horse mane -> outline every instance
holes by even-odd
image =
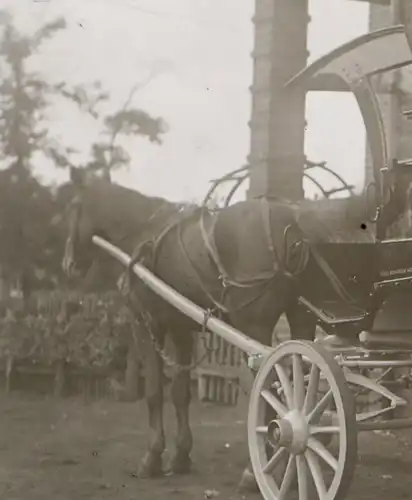
[[[101,178],[93,178],[85,187],[83,194],[83,202],[87,205],[88,213],[92,215],[93,223],[98,230],[96,233],[116,243],[136,239],[140,234],[144,233],[152,226],[156,226],[170,216],[185,207],[185,204],[173,202],[161,197],[146,195],[138,191]]]
[[[145,212],[149,212],[162,204],[167,204],[171,206],[175,206],[175,203],[169,201],[164,198],[146,195],[136,190],[102,178],[95,178],[90,184],[90,188],[91,192],[103,195],[112,201],[116,201],[119,207],[127,210],[133,207]]]

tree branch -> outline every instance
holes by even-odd
[[[136,92],[142,89],[148,85],[152,80],[155,74],[155,70],[152,70],[147,77],[143,80],[135,84],[130,91],[128,96],[120,112],[123,113],[127,111],[132,102]],[[110,156],[110,160],[108,164],[108,170],[110,171],[113,163],[114,157],[114,146],[116,139],[122,128],[122,124],[119,122],[118,126],[112,131],[111,139],[109,145]]]

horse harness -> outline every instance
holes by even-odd
[[[132,260],[127,271],[127,280],[130,284],[134,264],[139,263],[149,267],[154,273],[159,250],[166,237],[173,231],[175,231],[181,251],[192,271],[201,290],[213,305],[213,310],[209,310],[208,314],[217,313],[220,317],[224,314],[234,313],[250,305],[261,298],[280,275],[288,276],[291,280],[303,271],[307,262],[304,251],[302,254],[301,263],[295,271],[288,269],[287,251],[281,258],[275,245],[271,228],[271,217],[269,201],[263,197],[259,202],[262,225],[266,241],[272,257],[272,270],[248,279],[237,279],[230,276],[223,263],[215,241],[215,232],[219,217],[219,213],[214,213],[211,226],[207,229],[206,218],[211,212],[206,206],[195,207],[185,213],[178,209],[178,216],[174,213],[171,221],[154,237],[150,237],[139,243],[133,254]],[[194,217],[198,217],[198,222],[203,241],[209,257],[214,265],[218,274],[218,278],[221,284],[221,295],[217,300],[208,289],[194,263],[190,257],[184,244],[182,232],[184,225]],[[235,308],[230,308],[225,305],[230,288],[249,289],[259,286],[259,292]],[[285,232],[285,241],[287,235],[288,227]]]
[[[127,284],[127,290],[126,294],[129,305],[138,323],[142,323],[149,335],[154,348],[165,363],[179,372],[190,371],[204,361],[214,349],[209,346],[207,339],[207,324],[212,315],[219,317],[239,311],[255,302],[265,295],[270,287],[281,274],[288,277],[292,280],[296,279],[305,269],[311,253],[321,268],[329,278],[331,283],[341,298],[347,302],[352,302],[350,297],[324,258],[317,253],[306,239],[302,238],[294,242],[291,253],[299,251],[299,264],[292,270],[288,262],[290,254],[287,250],[287,239],[292,226],[287,226],[284,232],[285,252],[281,259],[275,246],[271,229],[270,207],[267,199],[260,199],[260,205],[262,225],[272,258],[272,271],[253,278],[249,280],[237,280],[230,277],[220,257],[215,241],[215,231],[219,213],[217,213],[208,232],[206,227],[205,216],[211,212],[205,207],[196,207],[183,214],[181,209],[177,211],[172,219],[157,236],[145,239],[136,248],[133,254],[132,259],[123,277],[121,289]],[[138,295],[135,298],[134,307],[131,301],[130,293],[133,277],[133,266],[138,262],[155,272],[157,258],[160,246],[174,229],[176,232],[180,248],[197,281],[200,288],[214,306],[205,310],[200,337],[203,341],[204,353],[201,358],[187,365],[181,365],[175,362],[165,351],[152,328],[153,317],[144,307]],[[187,222],[194,217],[199,217],[198,222],[202,237],[209,256],[217,271],[219,280],[222,286],[220,299],[216,299],[206,286],[188,253],[185,247],[182,236],[182,229]],[[233,288],[250,289],[259,285],[264,285],[257,293],[234,309],[229,309],[225,304],[229,290]],[[133,331],[133,338],[137,341],[136,333]],[[295,226],[300,230],[298,222]],[[153,222],[156,216],[151,216]]]

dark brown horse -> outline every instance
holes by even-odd
[[[297,303],[299,274],[304,268],[306,254],[302,230],[314,242],[329,240],[334,235],[326,222],[326,214],[319,208],[312,213],[305,207],[278,200],[255,199],[240,202],[217,213],[196,207],[182,207],[159,198],[147,197],[137,192],[89,175],[80,170],[72,169],[71,178],[78,192],[70,211],[70,228],[63,265],[68,274],[85,274],[97,257],[107,267],[115,264],[92,244],[92,235],[100,235],[130,254],[145,258],[144,264],[164,281],[202,307],[220,314],[230,324],[266,345],[271,344],[273,330],[282,313],[286,314],[293,338],[313,339],[315,330],[315,319]],[[146,363],[146,395],[149,413],[150,437],[148,450],[141,464],[140,475],[153,477],[162,473],[162,457],[165,447],[163,420],[163,361],[162,350],[166,334],[170,334],[175,347],[176,364],[183,368],[191,365],[196,325],[154,295],[135,279],[131,283],[131,304],[140,319],[140,336],[144,341],[144,359]],[[176,369],[171,392],[177,420],[176,450],[171,463],[171,471],[175,473],[189,473],[191,463],[192,437],[189,420],[190,388],[190,374],[188,369]],[[360,228],[364,215],[364,206],[351,201],[349,205],[346,200],[333,222],[352,234],[357,232],[364,240],[365,230]],[[150,312],[150,324],[142,320],[142,310]],[[250,469],[245,471],[244,479],[250,477]],[[348,218],[347,208],[356,214]],[[117,268],[115,275],[119,276],[123,269]]]

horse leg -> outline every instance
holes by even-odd
[[[252,466],[250,460],[248,464],[243,471],[239,485],[239,490],[244,493],[249,492],[254,493],[259,491],[259,490],[253,471]],[[268,345],[272,344],[271,343],[273,328],[263,328],[259,326],[255,328],[256,334],[253,338],[256,338]],[[267,424],[268,423],[275,418],[275,413],[269,410],[266,415]],[[253,382],[256,375],[256,372],[250,370],[250,388],[249,393],[252,388]],[[253,329],[249,328],[245,331],[253,334]],[[247,362],[247,360],[245,354],[245,358]]]
[[[287,320],[289,324],[291,336],[292,339],[308,340],[313,341],[315,337],[317,320],[313,313],[310,312],[297,301],[294,301],[286,311]]]
[[[174,374],[171,389],[171,396],[173,404],[175,408],[177,425],[176,446],[176,450],[171,462],[171,472],[175,474],[186,474],[190,472],[191,466],[191,459],[190,455],[193,444],[192,432],[190,427],[189,412],[191,397],[191,381],[190,370],[186,369],[181,370],[177,369]],[[188,366],[192,363],[192,358],[194,342],[193,333],[185,329],[172,336],[174,342],[176,354],[176,361],[179,366]]]
[[[162,456],[165,449],[165,437],[163,421],[163,361],[151,339],[147,335],[145,344],[145,392],[148,411],[150,432],[149,445],[148,450],[142,461],[139,469],[138,476],[144,478],[157,477],[163,474],[162,467]],[[163,348],[164,342],[164,336],[160,339],[158,339],[159,347]]]
[[[286,314],[290,329],[291,338],[293,339],[314,340],[316,329],[316,318],[304,308],[296,301],[290,305],[286,311]],[[250,461],[249,463],[243,472],[239,487],[241,491],[249,492],[258,491],[258,488]],[[257,327],[257,338],[266,344],[270,344],[272,330],[267,330]],[[274,410],[268,407],[265,419],[267,423],[276,418],[276,414]],[[275,324],[278,322],[281,314],[279,314],[279,317]],[[252,375],[255,376],[256,372]],[[250,331],[250,329],[245,331]]]

